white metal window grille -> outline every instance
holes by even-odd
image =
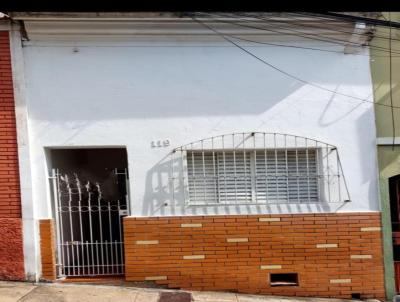
[[[172,167],[172,174],[173,194],[183,186],[183,198],[188,205],[264,204],[285,203],[301,203],[340,202],[349,201],[349,196],[336,147],[313,139],[285,134],[271,133],[236,133],[201,140],[175,149],[172,154],[175,158]],[[176,199],[180,194],[174,194]],[[178,184],[175,179],[180,179]]]
[[[297,150],[280,150],[276,149],[261,151],[256,150],[238,151],[217,151],[211,152],[203,151],[187,151],[189,195],[189,200],[195,203],[242,203],[266,201],[279,202],[318,202],[318,188],[317,149]]]

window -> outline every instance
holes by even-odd
[[[171,200],[180,201],[187,205],[243,205],[334,203],[342,203],[350,200],[337,148],[332,145],[317,140],[286,134],[254,132],[250,133],[236,133],[217,136],[204,139],[184,145],[174,149],[168,161],[170,165],[168,171]]]
[[[234,204],[251,203],[318,202],[318,178],[317,149],[307,149],[285,150],[281,149],[265,150],[251,150],[235,151],[231,150],[219,151],[187,151],[187,160],[189,199],[191,204]]]

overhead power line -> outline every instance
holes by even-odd
[[[302,32],[303,31],[294,30],[291,28],[279,26],[274,28],[279,28],[291,32],[285,32],[263,27],[251,25],[247,25],[242,23],[220,20],[215,20],[216,22],[220,22],[238,26],[248,28],[277,33],[284,35],[288,35],[300,37],[311,40],[326,42],[327,43],[345,46],[349,45],[355,47],[362,47],[358,43],[337,39],[335,39],[324,36]],[[389,52],[388,48],[377,46],[373,46],[369,45],[368,48],[379,50],[377,51]],[[243,18],[238,18],[242,22],[248,23],[252,21],[246,20],[241,19]],[[221,17],[221,15],[211,14],[206,12],[205,14],[213,16]],[[400,55],[400,49],[396,49],[396,52],[392,51],[390,52],[395,53]]]
[[[292,18],[296,21],[298,21],[301,26],[318,29],[322,29],[330,31],[334,33],[342,33],[346,34],[366,37],[367,35],[364,33],[359,33],[350,31],[340,30],[336,27],[334,27],[327,25],[323,26],[321,26],[325,24],[322,22],[318,25],[305,24],[303,23],[308,21],[304,20],[303,20],[298,17],[303,17],[307,16],[306,14],[298,13],[287,13],[287,15],[292,16],[294,16],[290,18]],[[328,19],[332,22],[341,22],[343,21],[337,20],[332,20],[334,19],[318,16],[313,16],[314,19],[323,20],[327,21]],[[374,38],[384,39],[385,40],[389,40],[389,37],[385,36],[377,35],[375,32],[373,35]],[[274,23],[276,22],[288,24],[288,22],[286,21],[272,20],[267,20]],[[392,38],[392,41],[400,41],[400,39],[398,39]],[[254,16],[254,18],[261,19],[261,18]]]
[[[335,50],[331,50],[318,48],[301,46],[286,44],[273,43],[267,42],[257,41],[240,37],[228,34],[223,34],[230,37],[231,37],[235,39],[240,40],[247,42],[258,44],[268,45],[273,46],[290,48],[301,49],[317,51],[334,53],[338,53],[343,54],[343,51]],[[369,56],[370,55],[358,54],[354,54],[357,55]]]
[[[329,29],[329,28],[312,25],[307,25],[304,27],[311,27],[317,29],[323,29],[328,30],[334,32],[344,33],[346,34],[362,36],[366,37],[366,35],[365,34],[343,31],[335,29]],[[377,49],[380,51],[384,51],[389,52],[391,57],[400,57],[400,56],[394,56],[392,55],[393,51],[392,48],[388,49],[384,47],[379,46],[373,46],[369,45],[368,47],[373,49]],[[284,21],[270,20],[268,17],[268,19],[256,17],[255,16],[243,15],[245,16],[257,19],[257,20],[261,20],[271,22],[277,22],[287,24],[291,27],[291,24]],[[400,41],[400,39],[395,39],[387,37],[379,36],[378,37],[375,33],[372,37],[393,41]],[[390,57],[385,55],[379,56],[381,55],[375,55],[375,57]],[[329,39],[329,37],[324,36],[320,35],[316,35],[314,36],[323,37]],[[363,47],[358,44],[354,46],[357,47]],[[313,35],[307,33],[301,32],[307,35]],[[249,19],[247,22],[251,22]],[[238,24],[234,24],[238,26],[240,25]],[[400,52],[395,52],[399,54],[400,54]],[[287,26],[285,29],[288,28]],[[341,42],[340,45],[342,45]],[[268,30],[270,29],[265,29]],[[300,31],[295,31],[298,32]]]
[[[257,44],[273,46],[287,48],[291,48],[308,50],[324,52],[332,53],[336,53],[343,54],[343,51],[337,50],[321,49],[323,48],[312,47],[302,46],[289,44],[271,43],[273,42],[256,41],[251,39],[240,37],[236,35],[233,35],[224,33],[225,36],[228,36],[235,39],[243,41]],[[353,53],[352,55],[361,56],[370,56],[367,54],[357,53]],[[374,57],[385,58],[389,57],[390,56],[382,55],[374,55]],[[227,23],[227,21],[216,20],[219,22]],[[235,25],[239,26],[239,25],[231,23],[228,23]],[[395,57],[400,57],[400,56],[392,56]]]
[[[394,22],[390,21],[364,17],[337,13],[329,12],[317,14],[312,13],[308,13],[306,14],[313,15],[319,15],[332,17],[337,19],[341,19],[351,21],[358,21],[374,25],[387,27],[392,28],[400,28],[400,23],[398,22]]]
[[[392,126],[392,133],[393,135],[392,148],[394,151],[395,143],[395,118],[393,106],[393,98],[392,79],[392,58],[390,55],[389,60],[389,83],[390,101],[392,108],[391,107]],[[390,27],[389,30],[390,39],[389,42],[389,47],[391,50],[392,44],[391,38],[392,36],[392,27]],[[391,15],[389,11],[389,20],[391,20]]]
[[[313,83],[303,79],[290,73],[283,70],[261,58],[257,56],[245,48],[235,42],[222,33],[207,24],[192,16],[193,20],[198,23],[205,27],[219,36],[223,39],[232,44],[244,52],[266,65],[271,68],[279,72],[304,84],[309,85],[314,87],[331,93],[337,95],[339,95],[358,100],[359,101],[376,105],[393,108],[400,109],[400,107],[398,106],[389,105],[378,103],[373,102],[366,99],[351,95],[335,91]]]

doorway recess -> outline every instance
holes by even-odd
[[[127,156],[125,148],[75,148],[73,149],[51,149],[47,150],[51,174],[50,179],[53,198],[53,212],[56,222],[57,256],[57,277],[108,276],[124,275],[124,249],[122,217],[129,214],[129,194]]]

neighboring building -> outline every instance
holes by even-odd
[[[11,27],[7,24],[0,24],[0,239],[0,279],[22,280],[25,278],[24,271],[24,257],[22,243],[22,235],[23,237],[22,225],[20,187],[18,167],[18,152],[17,141],[14,90],[17,86],[13,84],[12,70],[11,69],[12,63],[10,33]]]
[[[399,31],[396,29],[392,29],[392,36],[391,47],[393,52],[391,58],[388,51],[382,51],[382,49],[390,49],[390,29],[382,27],[377,27],[374,39],[370,43],[375,47],[371,49],[371,70],[373,82],[375,103],[382,105],[375,105],[377,134],[377,144],[380,182],[380,198],[382,206],[382,219],[384,238],[385,272],[385,281],[388,298],[391,298],[395,294],[400,294],[400,243],[399,239],[400,225],[400,207],[400,98],[398,86],[400,81],[399,73],[400,63],[400,54]],[[384,13],[382,19],[396,22],[400,22],[400,15],[397,11],[390,13]],[[390,62],[392,66],[392,84],[390,84]],[[392,85],[392,97],[390,91],[390,85]],[[393,111],[390,106],[394,106]]]
[[[317,18],[294,19],[288,15],[265,16],[265,20],[236,20],[227,18],[194,20],[172,14],[69,14],[15,13],[10,16],[25,25],[18,31],[18,21],[12,24],[13,52],[14,83],[16,91],[18,136],[23,140],[19,154],[22,195],[22,215],[24,223],[25,275],[48,280],[116,274],[130,281],[151,281],[173,288],[234,291],[284,295],[385,298],[384,275],[378,188],[375,122],[369,50],[360,46],[368,43],[368,28],[349,22],[328,21]]]

